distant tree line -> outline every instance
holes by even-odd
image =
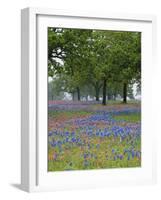
[[[124,103],[127,103],[127,96],[133,98],[132,87],[134,83],[137,85],[137,89],[140,90],[141,84],[141,32],[112,31],[92,30],[76,29],[48,28],[48,76],[53,80],[49,84],[49,88],[50,92],[53,96],[49,98],[56,99],[57,95],[60,99],[64,99],[64,93],[66,92],[72,95],[73,100],[77,99],[79,101],[83,98],[87,100],[89,96],[99,102],[101,96],[103,106],[107,104],[107,98],[115,100],[118,96],[122,97]]]

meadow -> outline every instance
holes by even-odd
[[[95,101],[64,101],[49,101],[48,110],[48,171],[82,170],[89,169],[125,168],[128,167],[141,167],[141,107],[140,102],[128,102],[128,104],[124,104],[119,102],[111,102],[104,106]]]

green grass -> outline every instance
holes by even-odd
[[[139,113],[135,113],[131,114],[126,114],[116,115],[112,117],[116,120],[124,120],[128,122],[140,122],[141,120],[141,114]]]
[[[80,117],[86,115],[87,116],[91,114],[93,112],[85,111],[54,111],[50,110],[49,112],[48,110],[48,116],[52,118],[58,117],[62,117],[67,116],[69,118],[80,116]]]

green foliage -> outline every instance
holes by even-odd
[[[103,85],[104,80],[108,81],[107,82],[107,88],[110,84],[110,89],[109,94],[112,93],[116,96],[122,93],[120,85],[126,83],[128,88],[131,84],[137,83],[139,89],[140,88],[141,82],[141,33],[137,32],[117,31],[108,31],[92,30],[76,29],[48,28],[48,75],[51,77],[63,78],[65,83],[65,91],[72,93],[76,92],[78,88],[84,91],[87,91],[87,85],[92,91],[92,87],[95,91],[95,95],[100,95],[100,91]]]

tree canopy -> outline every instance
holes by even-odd
[[[107,97],[115,99],[118,95],[123,98],[123,102],[126,103],[127,96],[132,97],[132,86],[135,82],[140,89],[141,79],[141,32],[95,30],[75,29],[53,28],[48,28],[48,76],[52,78],[56,85],[59,85],[60,91],[72,94],[74,100],[75,93],[77,96],[77,100],[81,100],[81,97],[86,97],[88,100],[88,96],[95,97],[96,101],[99,101],[102,97],[102,104],[106,106]],[[61,83],[63,87],[60,87]]]

